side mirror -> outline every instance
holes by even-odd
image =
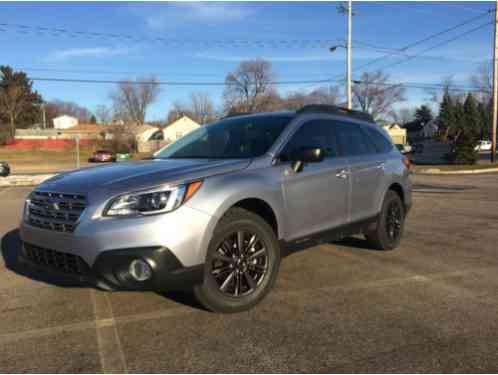
[[[297,173],[303,170],[304,163],[312,163],[319,162],[323,161],[324,157],[324,152],[323,148],[319,147],[304,147],[295,151],[290,155],[290,159],[292,162],[292,169]]]

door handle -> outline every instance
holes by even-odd
[[[336,173],[336,177],[340,178],[345,179],[348,177],[349,173],[349,172],[345,170],[341,170],[340,172]]]

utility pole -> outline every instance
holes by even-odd
[[[492,138],[491,159],[491,163],[496,163],[496,155],[497,127],[498,105],[498,35],[497,31],[498,23],[498,0],[497,0],[495,4],[495,30],[494,47],[493,70],[493,108],[492,131]]]
[[[76,147],[76,164],[78,170],[80,167],[80,136],[81,135],[77,134],[75,139]]]
[[[352,108],[352,0],[349,0],[348,5],[348,27],[347,50],[347,107],[350,111]]]
[[[44,129],[46,129],[46,112],[45,105],[43,102],[41,105],[42,115],[43,130]]]
[[[348,5],[342,4],[337,7],[338,12],[342,14],[347,14],[347,40],[345,45],[334,46],[330,48],[330,52],[334,52],[338,47],[345,48],[347,51],[347,61],[346,84],[347,108],[351,110],[352,108],[352,18],[353,14],[352,9],[352,0],[348,0]]]

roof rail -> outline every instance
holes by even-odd
[[[232,112],[234,113],[229,113],[223,117],[221,118],[224,119],[235,117],[243,116],[247,115],[251,115],[253,113],[249,112]]]
[[[354,110],[350,110],[346,108],[330,105],[314,104],[306,105],[297,111],[296,114],[312,113],[315,112],[326,113],[345,116],[361,120],[370,122],[374,122],[373,117],[369,114],[365,112]]]

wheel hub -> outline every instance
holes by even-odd
[[[218,285],[221,292],[232,296],[240,296],[249,294],[255,291],[260,284],[266,274],[268,263],[268,254],[264,242],[254,233],[243,231],[239,231],[229,235],[219,244],[211,262],[211,273]]]

